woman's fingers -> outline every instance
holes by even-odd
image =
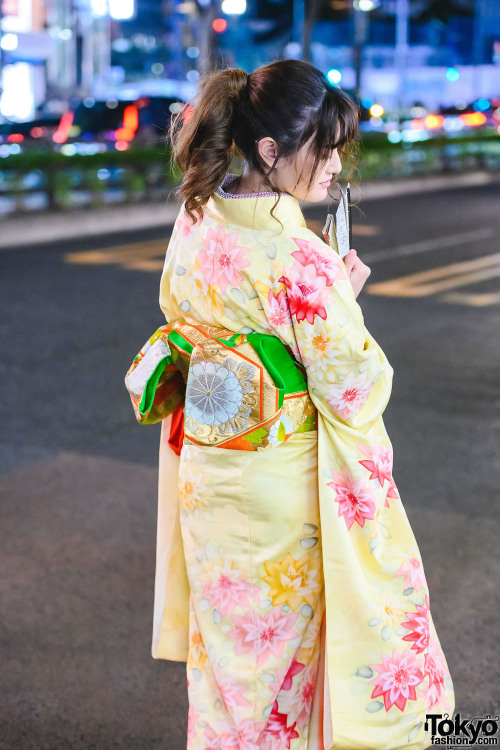
[[[352,249],[351,249],[348,254],[344,257],[344,264],[348,273],[349,275],[351,271],[354,263],[357,257],[357,255],[356,250]]]
[[[371,273],[371,269],[357,256],[356,250],[351,249],[344,259],[345,267],[356,297],[358,296],[367,279]]]

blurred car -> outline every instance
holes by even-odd
[[[111,99],[99,101],[90,98],[76,103],[63,114],[53,138],[56,150],[69,144],[82,145],[91,143],[100,144],[106,148],[122,150],[128,148],[128,144],[154,145],[164,139],[168,131],[172,115],[185,104],[174,98],[149,96],[143,96],[133,100],[123,100]]]
[[[8,122],[0,123],[0,144],[9,144],[18,143],[24,146],[35,145],[41,145],[48,146],[53,143],[52,137],[59,125],[59,118],[56,116],[44,116],[25,122]]]
[[[383,112],[381,116],[373,116],[367,121],[360,121],[360,130],[367,132],[377,131],[382,134],[386,134],[388,139],[393,142],[398,142],[402,140],[411,142],[441,137],[453,139],[460,135],[465,136],[486,131],[496,130],[500,133],[500,98],[482,98],[468,104],[437,108],[433,110],[429,110],[421,103],[392,112]]]

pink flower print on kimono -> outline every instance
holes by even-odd
[[[368,380],[368,376],[366,372],[357,374],[350,371],[342,382],[333,384],[328,387],[326,398],[328,402],[336,413],[342,418],[347,421],[353,415],[358,413],[362,405],[367,401],[368,397],[374,386],[374,383]]]
[[[211,750],[215,748],[222,750],[259,750],[260,746],[259,742],[260,736],[265,727],[265,723],[255,723],[253,719],[249,718],[235,724],[219,722],[218,727],[218,737],[210,726],[205,730],[205,739],[209,744],[203,745],[203,750]]]
[[[404,575],[404,589],[406,590],[412,587],[417,593],[424,585],[428,589],[422,563],[420,556],[416,548],[412,547],[409,552],[407,557],[403,561],[399,568],[394,574],[394,576]]]
[[[230,675],[224,674],[217,674],[217,683],[226,708],[230,711],[236,707],[247,707],[253,704],[245,698],[244,694],[248,688],[246,684],[237,684],[232,682]]]
[[[291,741],[300,736],[295,728],[297,724],[293,723],[288,727],[288,716],[279,712],[278,703],[275,701],[267,723],[266,730],[263,735],[260,746],[262,750],[284,750],[284,748],[290,749],[290,745]]]
[[[370,697],[383,696],[385,710],[389,711],[391,707],[395,706],[404,712],[407,700],[416,701],[416,688],[424,679],[422,665],[412,653],[409,645],[401,654],[394,648],[391,656],[382,652],[382,663],[369,665],[379,674],[368,681],[376,685]]]
[[[270,702],[274,702],[280,693],[280,699],[281,707],[288,705],[286,700],[292,700],[287,695],[288,691],[292,691],[293,686],[296,682],[294,678],[306,668],[305,664],[301,663],[294,657],[288,668],[282,668],[278,667],[274,669],[275,680],[267,685],[271,694],[271,698]]]
[[[236,286],[243,280],[239,270],[252,264],[245,256],[251,249],[237,246],[239,232],[227,233],[223,225],[219,224],[216,229],[209,229],[203,241],[204,250],[198,254],[199,265],[206,282],[213,287],[218,287],[225,294],[228,284]]]
[[[236,655],[250,653],[255,658],[258,667],[262,666],[270,655],[280,659],[287,641],[297,638],[297,632],[293,629],[299,614],[282,614],[281,607],[274,607],[268,613],[259,618],[255,618],[255,614],[252,610],[245,616],[232,615],[235,627],[228,635],[236,640]]]
[[[283,327],[291,327],[291,319],[286,297],[284,292],[282,289],[275,295],[272,288],[270,288],[268,294],[269,305],[267,318],[273,329],[277,330]]]
[[[429,711],[438,704],[445,710],[450,708],[444,685],[445,676],[450,676],[449,671],[445,665],[443,657],[443,652],[432,634],[430,637],[428,653],[424,655],[425,663],[425,674],[429,679],[429,689],[426,694],[426,710]]]
[[[355,521],[363,528],[366,519],[374,519],[375,509],[375,495],[369,487],[366,487],[363,478],[355,481],[347,466],[343,473],[332,470],[333,482],[328,482],[326,485],[332,487],[336,494],[334,501],[338,503],[338,516],[343,516],[346,522],[347,528],[350,529]]]
[[[305,668],[305,664],[299,663],[295,657],[286,673],[284,669],[276,669],[276,680],[280,685],[280,689],[286,691],[291,690],[293,682],[293,678],[298,674]]]
[[[427,595],[425,597],[425,605],[415,604],[417,612],[412,612],[406,611],[407,621],[401,622],[401,626],[407,628],[410,632],[401,639],[412,643],[411,648],[418,654],[423,652],[428,648],[430,634],[429,631],[429,599]]]
[[[318,250],[316,246],[310,241],[298,238],[293,238],[293,240],[298,246],[301,249],[290,253],[303,267],[313,265],[317,276],[325,276],[327,286],[331,286],[336,281],[347,278],[345,273],[341,267],[335,262],[331,256],[328,256]]]
[[[392,448],[386,446],[381,443],[374,442],[370,445],[360,444],[356,446],[361,453],[368,457],[368,460],[360,460],[359,463],[367,469],[370,473],[369,479],[377,479],[381,487],[385,481],[391,482],[391,474],[393,466],[393,453]]]
[[[226,750],[227,746],[225,734],[216,733],[212,727],[209,724],[204,731],[204,739],[203,750]]]
[[[300,250],[291,253],[295,260],[292,267],[283,266],[284,272],[279,281],[285,283],[287,291],[287,296],[291,316],[295,315],[297,323],[305,319],[313,325],[316,315],[325,320],[327,316],[326,307],[330,302],[327,287],[332,285],[336,281],[347,278],[345,273],[334,259],[318,251],[313,243],[303,239],[293,238],[294,242],[299,246]]]
[[[182,218],[179,218],[176,224],[177,229],[184,238],[189,235],[193,227],[201,225],[201,221],[198,217],[198,220],[193,222],[187,214],[183,214]]]
[[[196,734],[196,725],[198,721],[201,717],[201,715],[195,713],[194,706],[190,705],[188,712],[187,733],[187,741],[188,747],[193,740]]]
[[[258,278],[252,279],[253,286],[258,294],[258,299],[262,302],[262,306],[266,311],[266,317],[259,321],[259,325],[267,332],[281,339],[289,340],[293,327],[288,302],[283,284],[271,275],[266,276],[264,273]],[[300,360],[300,356],[297,347],[292,342],[291,347],[292,353]]]
[[[209,581],[204,585],[203,596],[209,599],[211,607],[217,609],[224,617],[237,606],[250,607],[250,599],[259,593],[259,589],[257,585],[243,579],[241,573],[232,562],[226,559],[221,565],[214,562],[208,573]]]
[[[326,278],[318,275],[315,267],[312,263],[304,268],[299,263],[291,267],[284,267],[284,273],[278,281],[285,283],[287,290],[287,296],[291,316],[295,315],[297,323],[305,319],[312,324],[317,314],[325,320],[327,316],[326,307],[328,303],[328,292],[326,288]]]
[[[365,327],[362,311],[356,299],[342,259],[315,236],[312,240],[287,237],[281,255],[269,267],[264,290],[256,274],[251,280],[259,295],[259,299],[267,321],[271,322],[276,313],[276,305],[269,293],[271,288],[276,300],[281,290],[274,285],[280,281],[288,304],[292,326],[273,327],[276,334],[306,367],[309,393],[319,412],[331,426],[340,421],[366,434],[377,423],[386,402],[393,371],[380,347]],[[245,272],[251,275],[253,268]]]
[[[399,499],[399,496],[395,482],[392,476],[391,475],[390,481],[390,485],[386,496],[384,505],[387,507],[390,507],[388,500],[388,498],[397,499]]]
[[[260,746],[260,736],[265,728],[265,723],[256,724],[253,719],[245,719],[236,726],[232,725],[223,736],[225,750],[259,750]]]
[[[290,694],[290,698],[287,702],[288,725],[294,723],[301,731],[309,722],[316,683],[316,676],[318,668],[318,660],[305,672],[302,679],[295,690]]]

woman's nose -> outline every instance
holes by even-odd
[[[342,167],[340,158],[336,150],[330,161],[330,168],[331,166],[333,172],[338,173],[340,173]]]

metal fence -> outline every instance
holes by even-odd
[[[25,212],[71,211],[115,204],[164,201],[172,194],[181,178],[181,173],[170,171],[169,162],[170,154],[164,150],[149,148],[123,153],[110,152],[86,156],[81,155],[69,157],[60,154],[42,153],[27,153],[5,159],[0,177],[0,215],[3,219]],[[482,138],[464,138],[445,141],[436,139],[414,143],[391,144],[386,139],[362,140],[358,168],[360,180],[392,179],[437,174],[467,172],[473,170],[500,171],[500,136]]]

